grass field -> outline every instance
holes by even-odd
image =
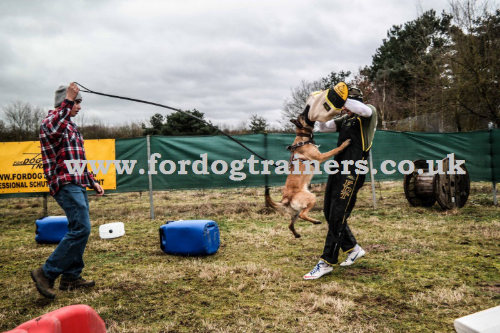
[[[35,221],[42,213],[42,198],[0,199],[0,331],[4,331],[47,312],[72,304],[87,304],[94,308],[105,321],[109,332],[410,332],[453,331],[453,319],[500,304],[500,208],[492,206],[490,183],[474,183],[467,205],[462,210],[443,212],[437,205],[431,208],[410,207],[404,196],[401,182],[377,183],[378,209],[372,209],[369,182],[360,190],[357,204],[350,219],[350,225],[359,242],[367,251],[367,256],[349,268],[336,267],[332,274],[316,281],[303,281],[301,277],[315,265],[321,253],[327,226],[299,222],[295,225],[302,238],[295,239],[287,227],[288,218],[275,213],[267,213],[263,205],[263,189],[245,189],[155,192],[156,219],[150,221],[148,195],[136,193],[113,194],[100,198],[90,197],[92,232],[86,251],[84,277],[96,280],[97,286],[89,291],[59,292],[54,302],[39,296],[28,273],[43,263],[56,246],[36,244],[34,240]],[[166,219],[199,219],[217,220],[221,231],[221,247],[216,255],[205,257],[180,257],[164,254],[159,247],[158,229]],[[115,240],[100,240],[97,226],[114,221],[124,221],[127,235]],[[322,220],[322,187],[314,186],[319,202],[311,215]],[[49,199],[49,215],[63,214],[53,199]],[[273,199],[280,200],[279,187],[272,191]]]

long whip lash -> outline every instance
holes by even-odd
[[[259,158],[263,160],[267,160],[267,159],[258,154],[244,144],[240,141],[228,134],[219,129],[218,127],[198,117],[191,114],[180,109],[161,104],[147,101],[138,99],[109,94],[94,91],[88,88],[77,82],[74,83],[79,86],[85,90],[80,90],[80,91],[108,97],[126,100],[152,105],[183,113],[184,114],[204,123],[209,126],[213,128],[223,135],[227,137],[238,144],[245,149]]]

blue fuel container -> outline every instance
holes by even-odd
[[[178,221],[169,221],[159,229],[160,237],[160,248],[166,253],[170,254],[194,256],[201,255],[209,255],[217,252],[220,245],[220,235],[218,226],[216,222],[211,220],[182,220]]]
[[[68,231],[68,221],[66,216],[48,216],[41,219],[36,220],[36,232],[35,241],[38,243],[59,243]]]

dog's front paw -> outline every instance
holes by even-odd
[[[351,141],[351,139],[348,139],[344,141],[341,145],[342,148],[345,148],[350,145]]]
[[[323,222],[319,220],[317,220],[311,223],[316,224],[320,224]]]

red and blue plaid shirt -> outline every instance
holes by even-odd
[[[48,115],[44,118],[40,127],[40,136],[41,149],[44,172],[49,185],[50,193],[53,197],[58,192],[61,186],[67,183],[71,183],[87,187],[93,188],[95,180],[92,174],[88,171],[86,165],[83,174],[70,174],[64,160],[86,160],[83,137],[80,133],[76,124],[71,121],[70,113],[74,103],[74,101],[64,100],[59,108],[49,111]]]

